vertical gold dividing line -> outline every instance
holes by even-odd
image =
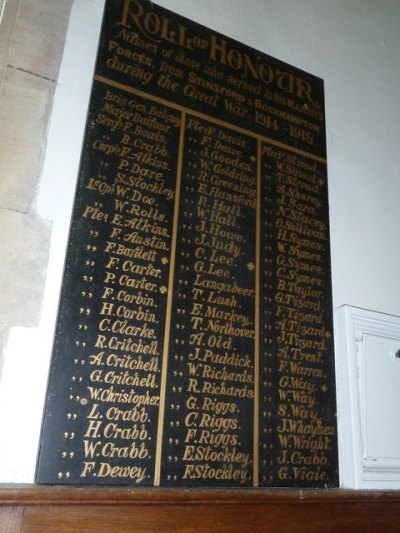
[[[177,177],[175,194],[174,211],[172,231],[169,278],[168,283],[168,289],[163,350],[162,361],[162,368],[160,390],[159,415],[158,417],[157,438],[155,464],[154,483],[155,487],[160,485],[161,467],[161,460],[163,436],[164,429],[166,389],[168,366],[169,346],[172,308],[176,251],[179,205],[183,160],[183,153],[186,113],[182,111],[178,154]]]
[[[254,406],[253,463],[253,486],[256,487],[259,485],[259,393],[260,359],[260,270],[261,266],[260,261],[260,250],[261,230],[260,226],[261,212],[261,151],[261,140],[257,140],[257,178],[256,201],[256,241],[255,262],[256,266],[255,271],[255,320],[254,324],[255,328],[255,349],[254,372]]]

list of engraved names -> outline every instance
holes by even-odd
[[[152,486],[199,486],[228,487],[277,486],[321,487],[337,485],[337,458],[328,211],[322,81],[143,0],[116,0],[107,2],[89,112],[67,254],[37,473],[38,483]]]

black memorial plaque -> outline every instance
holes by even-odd
[[[70,234],[37,468],[38,484],[239,487],[330,487],[338,485],[338,467],[323,84],[322,80],[143,0],[109,0],[106,4]]]

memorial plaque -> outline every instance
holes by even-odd
[[[113,0],[106,3],[68,247],[37,469],[37,482],[47,484],[216,487],[337,487],[338,470],[323,82],[320,79],[143,0]]]

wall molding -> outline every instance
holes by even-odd
[[[391,418],[391,410],[397,410],[400,391],[396,394],[390,391],[390,380],[386,381],[388,368],[392,365],[394,377],[400,370],[400,361],[396,361],[396,352],[400,347],[400,317],[380,313],[344,305],[336,310],[336,355],[340,464],[340,477],[342,487],[369,489],[400,489],[400,448],[397,444],[395,453],[386,453],[384,447],[388,447],[385,433],[379,431],[379,413],[375,412],[374,399],[384,398],[389,397],[396,401],[387,401],[387,409],[381,410],[382,419],[387,418],[382,431],[400,432],[400,426],[396,427],[397,416]],[[381,355],[377,360],[377,349]],[[375,444],[379,439],[382,445]],[[378,438],[374,439],[374,431]]]

